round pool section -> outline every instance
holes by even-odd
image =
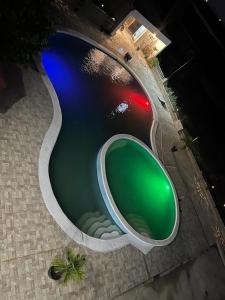
[[[100,150],[97,159],[97,169],[99,185],[106,205],[113,219],[120,228],[138,242],[161,246],[170,243],[176,235],[178,224],[178,210],[176,192],[169,176],[162,165],[152,152],[143,142],[132,136],[124,134],[118,134],[109,139]]]

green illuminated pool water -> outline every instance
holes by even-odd
[[[168,238],[172,232],[175,224],[176,214],[175,196],[171,182],[159,163],[151,153],[137,142],[127,139],[120,139],[113,142],[109,147],[105,156],[105,168],[108,185],[115,203],[121,214],[133,229],[137,232],[152,239],[161,240]]]

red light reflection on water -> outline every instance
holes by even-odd
[[[138,108],[144,108],[148,110],[149,111],[151,111],[151,106],[148,99],[145,95],[138,91],[130,88],[129,87],[123,88],[125,87],[118,87],[116,90],[116,98],[122,100],[120,99],[125,100],[131,104],[133,109],[140,107]]]

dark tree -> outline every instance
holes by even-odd
[[[59,1],[51,0],[8,0],[4,1],[0,1],[0,62],[13,62],[29,66],[31,66],[33,62],[33,57],[37,55],[47,44],[48,36],[54,32],[54,28],[59,16]]]

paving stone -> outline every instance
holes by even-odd
[[[124,42],[121,35],[109,38],[88,23],[76,17],[67,21],[70,27],[86,34],[107,47],[119,55],[117,48],[122,48],[131,52],[133,57],[129,64],[138,75],[148,90],[157,108],[159,116],[159,127],[157,131],[157,146],[159,150],[159,157],[165,164],[170,174],[173,179],[179,195],[184,195],[181,205],[183,211],[179,233],[174,242],[167,247],[155,248],[145,257],[136,249],[130,246],[108,253],[97,253],[76,244],[61,230],[49,213],[43,201],[39,186],[38,175],[38,162],[41,145],[52,118],[52,106],[50,97],[38,73],[32,70],[22,70],[25,95],[5,113],[0,115],[0,240],[0,299],[34,300],[75,299],[110,299],[148,280],[149,276],[154,276],[180,264],[189,257],[193,257],[208,247],[201,223],[197,212],[201,207],[196,208],[193,201],[199,201],[195,191],[190,192],[194,187],[193,181],[189,183],[190,172],[184,176],[184,180],[180,177],[174,158],[169,148],[175,143],[179,143],[179,137],[173,126],[172,119],[168,112],[162,108],[156,96],[163,97],[152,74],[143,58],[137,55],[130,41]],[[58,255],[62,255],[67,246],[87,255],[87,278],[79,284],[70,284],[63,286],[49,278],[47,274],[52,258]],[[179,160],[182,172],[190,169],[190,162],[184,162],[182,156]]]

